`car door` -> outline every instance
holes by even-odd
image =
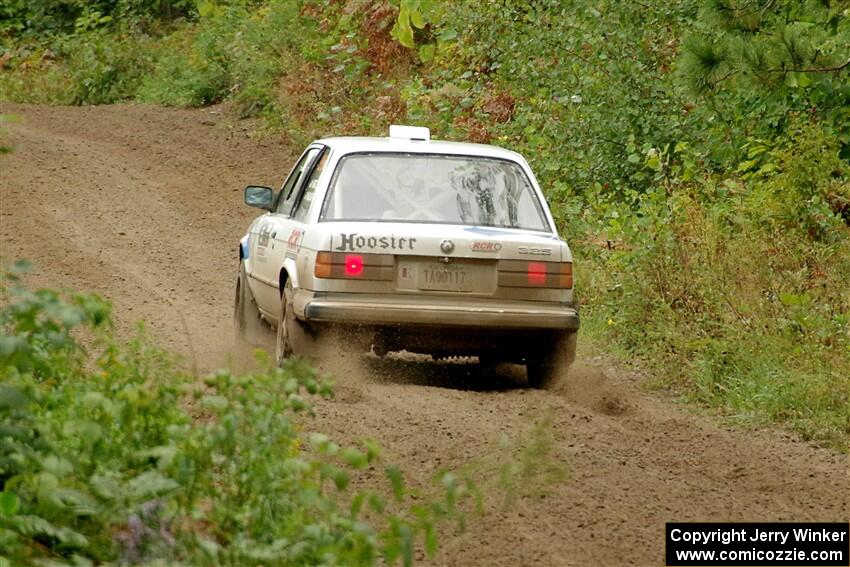
[[[293,269],[298,266],[304,267],[304,262],[299,260],[302,254],[311,252],[302,247],[306,237],[311,230],[316,230],[315,223],[310,223],[310,212],[321,175],[327,162],[330,151],[326,148],[320,148],[320,152],[313,161],[296,190],[297,194],[294,200],[292,212],[285,226],[284,231],[278,234],[279,243],[281,248],[285,249],[283,261],[290,259],[289,268]],[[295,276],[295,281],[301,281],[300,277],[304,275],[299,273]]]
[[[252,289],[260,310],[273,318],[277,318],[280,306],[279,281],[279,274],[284,261],[287,248],[286,244],[290,234],[290,216],[300,194],[303,183],[321,150],[319,146],[310,146],[302,155],[282,186],[274,209],[264,216],[255,224],[251,237],[252,244],[250,253],[253,257],[251,278]]]

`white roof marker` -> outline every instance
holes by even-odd
[[[400,125],[390,125],[389,132],[389,138],[404,139],[415,141],[430,141],[430,130],[426,127],[420,127]]]

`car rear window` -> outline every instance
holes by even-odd
[[[336,168],[323,207],[321,220],[373,221],[455,224],[548,231],[549,227],[540,202],[527,176],[519,164],[507,160],[481,157],[425,154],[379,153],[362,153],[343,157]]]

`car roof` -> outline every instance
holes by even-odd
[[[401,138],[379,137],[332,137],[320,139],[313,142],[325,145],[344,154],[362,152],[391,152],[460,155],[488,157],[507,159],[513,161],[524,161],[521,155],[513,151],[491,145],[445,141],[427,140],[413,140]]]

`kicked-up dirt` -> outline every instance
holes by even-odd
[[[345,442],[367,437],[381,441],[387,460],[399,464],[411,484],[426,485],[435,471],[466,467],[484,490],[484,514],[470,514],[465,533],[443,528],[438,565],[663,565],[665,521],[846,521],[850,518],[848,456],[811,446],[776,430],[728,430],[716,419],[641,388],[642,377],[609,367],[604,358],[579,361],[558,391],[532,391],[519,386],[510,368],[487,374],[473,364],[431,362],[414,357],[360,358],[334,365],[338,396],[318,404],[315,421],[305,424]],[[276,139],[251,137],[252,125],[230,120],[215,110],[174,110],[135,105],[77,108],[1,105],[0,113],[16,115],[5,136],[15,151],[0,157],[0,258],[5,262],[24,257],[36,265],[28,280],[34,285],[96,291],[114,302],[120,333],[130,334],[134,321],[144,319],[158,342],[183,355],[188,366],[204,372],[237,360],[243,355],[234,349],[231,316],[239,239],[256,211],[242,205],[242,188],[249,183],[279,186],[299,150]],[[499,477],[506,469],[512,472],[500,488]]]

